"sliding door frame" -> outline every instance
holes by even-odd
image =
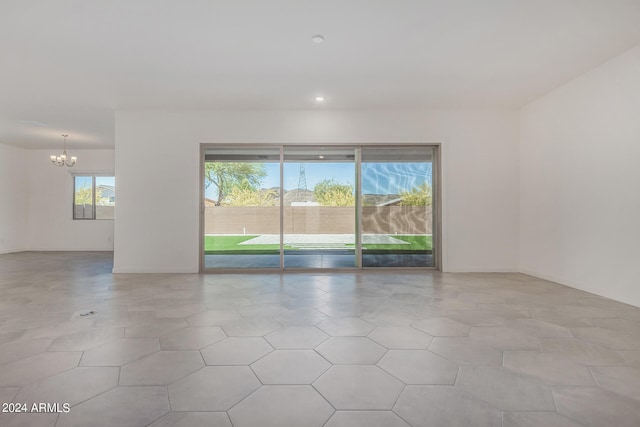
[[[231,143],[200,143],[199,188],[199,272],[206,274],[238,274],[298,272],[330,272],[379,271],[389,272],[394,271],[408,271],[435,270],[442,271],[443,265],[442,255],[443,251],[442,214],[443,210],[442,153],[443,147],[441,142],[427,142],[423,143],[362,143],[358,144],[346,143],[300,144],[293,143],[285,144],[263,143],[259,144]],[[204,241],[205,219],[205,158],[207,149],[214,148],[278,148],[280,153],[280,187],[279,191],[280,209],[280,268],[253,268],[249,269],[229,268],[206,268],[205,261]],[[294,146],[325,147],[353,147],[355,151],[355,187],[356,191],[355,222],[355,253],[356,259],[354,268],[284,268],[284,261],[284,152],[285,148]],[[425,267],[362,267],[362,212],[361,183],[362,148],[414,148],[426,147],[433,148],[432,175],[432,246],[433,266]]]

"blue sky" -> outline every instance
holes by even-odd
[[[96,185],[100,185],[115,186],[115,177],[103,177],[99,176],[97,177],[96,178]]]
[[[92,176],[76,176],[76,188],[88,187],[92,187]],[[96,176],[96,186],[100,185],[115,186],[115,177],[111,176]]]
[[[362,184],[362,194],[397,194],[405,190],[409,190],[414,187],[425,182],[431,183],[431,163],[418,162],[414,163],[363,163]],[[325,179],[332,179],[340,183],[355,185],[355,165],[351,163],[338,163],[318,162],[316,163],[305,163],[305,169],[307,188],[311,191],[317,183]],[[284,163],[284,190],[292,190],[298,187],[300,167],[300,163]],[[279,163],[266,163],[267,175],[264,179],[261,186],[263,188],[279,187]],[[210,186],[206,191],[206,197],[215,199],[217,194],[214,186]]]

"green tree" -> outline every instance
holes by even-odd
[[[432,206],[432,190],[430,186],[427,182],[425,182],[413,188],[409,191],[404,191],[400,193],[401,201],[399,204],[401,206]]]
[[[217,190],[218,196],[216,203],[218,207],[224,201],[230,191],[235,187],[241,187],[256,190],[264,178],[267,174],[266,168],[265,164],[255,163],[211,162],[205,164],[205,187],[207,188],[213,184]]]
[[[76,205],[93,204],[93,195],[91,186],[83,186],[75,189],[74,201]],[[95,199],[97,201],[102,197],[102,193],[100,188],[96,188],[96,192]]]
[[[230,190],[222,203],[223,206],[276,206],[277,198],[278,193],[273,189],[263,189],[257,190],[244,186],[235,186]]]
[[[353,186],[346,184],[341,184],[332,179],[326,179],[321,181],[314,186],[313,193],[317,202],[324,206],[355,206],[355,199]]]

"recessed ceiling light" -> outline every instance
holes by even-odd
[[[324,36],[320,35],[313,35],[311,39],[314,43],[318,44],[323,43],[325,39]]]
[[[326,157],[323,155],[319,155],[318,157],[319,159],[323,159]]]
[[[322,96],[316,96],[314,99],[315,101],[320,103],[325,101],[325,98]]]

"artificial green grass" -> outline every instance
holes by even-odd
[[[432,251],[432,236],[406,235],[391,235],[389,236],[410,243],[410,245],[386,244],[363,244],[363,250],[380,252],[393,251],[409,251],[413,252],[418,251]]]
[[[240,245],[240,243],[259,236],[253,235],[244,235],[242,236],[205,236],[205,240],[204,244],[205,254],[232,254],[236,253],[249,254],[279,254],[280,248],[278,244],[274,244],[270,245],[266,244],[254,245]]]
[[[205,236],[204,248],[207,255],[217,254],[279,254],[280,249],[278,244],[240,245],[241,243],[258,236],[254,235],[245,235],[241,236]],[[411,245],[385,244],[363,244],[363,251],[370,253],[413,252],[432,252],[432,236],[418,236],[392,235],[392,237],[405,241]],[[285,244],[285,250],[296,250],[296,248]],[[356,245],[345,245],[345,249],[352,249]]]

